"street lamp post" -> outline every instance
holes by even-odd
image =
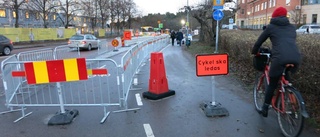
[[[189,22],[189,8],[190,10],[189,4],[189,0],[187,0],[187,21],[186,28],[187,32],[186,33],[186,40],[188,40],[188,36]]]

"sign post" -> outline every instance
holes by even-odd
[[[227,75],[228,73],[229,68],[228,61],[228,54],[220,54],[214,53],[216,54],[211,54],[197,55],[196,58],[196,70],[197,76],[211,76],[212,92],[212,102],[205,102],[201,104],[200,103],[200,108],[204,111],[207,117],[223,116],[227,116],[230,114],[229,113],[225,108],[221,107],[221,103],[216,103],[215,98],[215,88],[216,90],[214,76],[217,75]]]
[[[214,7],[213,5],[214,10],[213,15],[212,15],[215,20],[217,20],[216,31],[216,41],[214,54],[201,55],[197,55],[196,58],[197,68],[197,76],[211,76],[212,94],[212,102],[205,102],[201,104],[200,105],[201,108],[205,113],[207,117],[223,116],[227,116],[230,114],[229,113],[225,108],[221,107],[221,103],[216,103],[215,98],[215,88],[216,90],[214,76],[217,75],[227,75],[229,70],[228,65],[228,54],[218,54],[218,48],[219,28],[219,21],[224,17],[224,13],[220,9],[220,5],[217,8],[216,4],[221,4],[223,9],[224,0],[214,0]]]
[[[218,36],[219,32],[219,22],[224,16],[224,14],[221,10],[217,9],[219,10],[215,10],[213,13],[213,17],[216,21],[217,19],[216,32],[216,42],[215,49],[215,53],[218,53],[218,42],[219,34]]]

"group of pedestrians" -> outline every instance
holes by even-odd
[[[180,31],[177,32],[177,33],[173,30],[172,30],[170,35],[172,42],[172,46],[174,46],[175,39],[177,39],[177,44],[181,46],[183,44],[182,41],[183,37],[184,39],[183,33]]]

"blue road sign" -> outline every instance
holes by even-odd
[[[229,20],[229,24],[233,24],[234,22],[234,21],[231,17]]]
[[[222,19],[224,17],[224,13],[220,10],[215,10],[213,13],[213,18],[218,21]]]

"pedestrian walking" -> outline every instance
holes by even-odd
[[[182,41],[182,40],[184,37],[183,38],[183,33],[180,31],[177,32],[177,38],[176,36],[177,40],[177,42],[181,47]]]
[[[176,38],[176,34],[174,30],[172,30],[170,35],[172,42],[172,46],[174,46],[174,42]]]

